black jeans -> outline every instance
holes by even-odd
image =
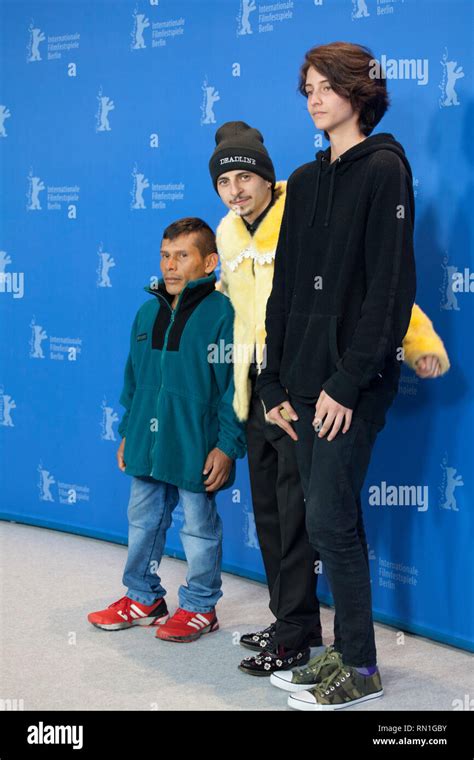
[[[305,527],[305,505],[296,456],[296,444],[281,428],[266,421],[261,400],[254,393],[255,375],[251,370],[250,374],[252,393],[249,414],[246,428],[251,489],[256,528],[265,569],[270,596],[270,609],[276,619],[275,642],[289,648],[303,648],[311,642],[314,646],[321,635],[319,603],[316,596],[317,577],[314,572],[315,554],[309,542]]]
[[[328,580],[335,603],[335,649],[341,653],[344,665],[356,667],[370,667],[376,664],[376,651],[374,634],[368,552],[364,528],[360,494],[366,475],[373,445],[378,433],[384,427],[354,416],[347,434],[338,433],[332,441],[319,437],[312,426],[315,412],[315,404],[289,397],[299,419],[293,423],[297,436],[297,458],[306,500],[306,526],[310,542],[322,561],[322,568]]]

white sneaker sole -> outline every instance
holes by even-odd
[[[108,624],[104,624],[93,622],[91,623],[96,627],[105,630],[113,631],[114,630],[120,630],[136,626],[154,626],[163,625],[169,618],[169,613],[161,617],[152,617],[142,618],[128,622]]]
[[[281,678],[277,674],[277,672],[271,674],[270,679],[270,683],[274,686],[281,689],[286,691],[295,693],[300,691],[309,690],[315,687],[318,683],[308,684],[298,684],[292,683]]]
[[[218,620],[214,623],[209,625],[197,632],[186,636],[179,637],[167,636],[163,637],[158,634],[158,630],[155,635],[158,639],[175,643],[190,643],[198,639],[203,635],[212,632],[217,631],[219,628]]]
[[[334,705],[322,705],[315,702],[306,702],[290,696],[287,703],[290,708],[305,711],[332,711],[346,708],[360,703],[378,698],[383,696],[384,692],[383,690],[374,693],[346,703]]]

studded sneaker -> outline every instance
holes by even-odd
[[[267,648],[269,643],[271,642],[276,630],[276,624],[272,623],[270,626],[260,631],[245,634],[240,637],[240,644],[249,649],[256,651],[260,651]]]
[[[238,668],[249,675],[264,676],[269,676],[275,671],[283,669],[291,669],[298,665],[303,665],[308,662],[310,655],[310,647],[299,650],[291,650],[280,646],[272,650],[266,650],[258,655],[244,658]]]

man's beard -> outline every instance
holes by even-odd
[[[231,207],[234,212],[235,213],[240,216],[244,216],[243,211],[243,206],[238,205],[236,204],[232,204],[231,202]],[[246,214],[247,216],[249,212],[247,210]]]

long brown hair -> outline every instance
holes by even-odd
[[[369,49],[361,45],[344,42],[334,42],[329,44],[314,47],[306,52],[304,62],[300,68],[298,90],[306,98],[305,86],[308,69],[312,66],[322,75],[326,77],[336,94],[349,99],[353,109],[359,113],[359,128],[364,135],[368,136],[383,117],[390,104],[384,73]],[[329,139],[327,132],[324,136]]]

